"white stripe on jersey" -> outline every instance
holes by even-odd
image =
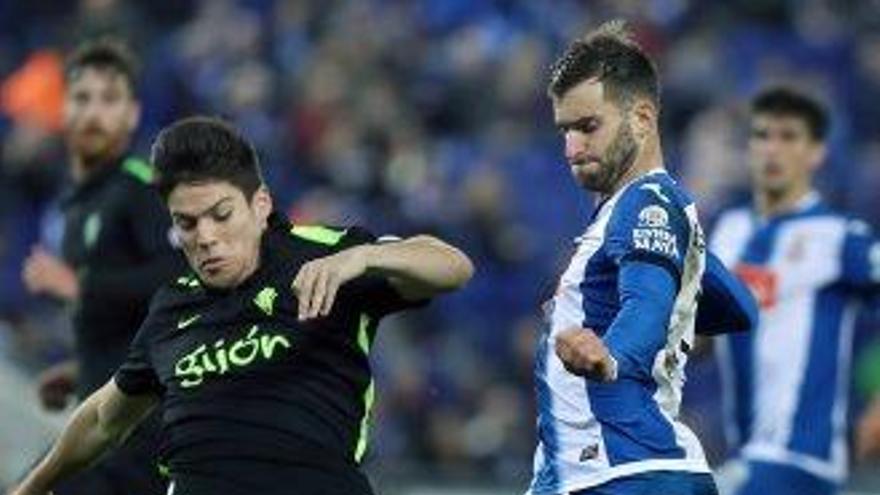
[[[690,204],[685,209],[690,225],[691,235],[688,244],[689,248],[684,260],[682,284],[671,312],[666,346],[654,359],[653,376],[658,386],[654,398],[663,414],[675,430],[677,444],[685,448],[687,459],[704,458],[702,447],[696,435],[684,424],[675,420],[678,416],[682,398],[682,390],[685,380],[685,368],[687,361],[687,355],[682,348],[682,342],[687,344],[688,349],[693,348],[698,297],[701,289],[702,276],[705,268],[705,238],[698,220],[698,213],[694,204]],[[666,364],[671,355],[676,366],[670,368]]]

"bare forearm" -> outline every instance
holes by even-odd
[[[157,397],[147,395],[139,396],[125,396],[112,379],[88,398],[76,411],[50,452],[27,477],[15,494],[20,495],[43,494],[55,484],[73,474],[86,468],[109,450],[122,442],[133,429],[154,407],[158,401]]]
[[[56,483],[85,468],[115,444],[115,437],[100,427],[98,402],[93,395],[78,408],[49,453],[30,474],[22,485],[23,493],[42,493],[52,488]]]
[[[420,235],[396,242],[364,246],[368,272],[380,274],[386,276],[399,287],[407,288],[415,292],[425,292],[425,295],[453,290],[462,286],[472,277],[474,269],[468,257],[458,249],[431,236]]]

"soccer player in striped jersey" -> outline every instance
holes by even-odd
[[[847,400],[854,319],[861,297],[880,289],[880,244],[867,224],[829,207],[813,188],[813,176],[825,158],[828,116],[818,101],[790,89],[780,87],[763,91],[752,101],[749,149],[753,195],[750,206],[731,210],[721,216],[711,238],[712,249],[750,285],[760,304],[760,324],[754,333],[724,337],[716,342],[725,385],[725,408],[728,437],[745,461],[747,477],[737,490],[740,495],[761,493],[809,495],[835,493],[847,474]]]
[[[665,172],[658,130],[659,92],[656,68],[619,21],[612,21],[573,43],[553,67],[549,89],[556,125],[565,140],[565,158],[577,183],[585,189],[596,192],[600,200],[585,232],[576,239],[576,250],[560,279],[556,293],[545,305],[545,326],[536,357],[539,442],[529,495],[663,494],[668,495],[708,495],[717,493],[699,440],[678,418],[687,354],[693,343],[695,326],[710,332],[746,329],[752,324],[756,310],[747,289],[707,253],[695,206],[683,189]],[[697,298],[701,290],[712,313],[698,312]]]

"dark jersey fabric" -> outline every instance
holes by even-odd
[[[304,323],[297,322],[297,300],[290,286],[302,264],[376,239],[370,232],[354,226],[343,231],[319,227],[297,230],[274,214],[262,241],[260,267],[250,278],[231,291],[205,288],[195,276],[182,277],[156,294],[147,317],[132,344],[128,358],[114,378],[124,394],[157,394],[163,398],[163,454],[177,487],[209,486],[217,493],[328,493],[369,493],[369,486],[357,469],[365,437],[367,406],[372,400],[372,378],[367,354],[380,317],[417,304],[402,299],[385,278],[367,274],[342,286],[330,316]],[[322,477],[335,480],[335,489],[318,480]],[[263,478],[267,470],[275,474],[271,480]],[[297,486],[284,486],[285,482],[297,482]]]
[[[73,188],[61,202],[66,219],[61,256],[76,270],[81,295],[73,310],[76,359],[79,366],[78,394],[82,399],[105,384],[125,359],[129,344],[147,313],[151,297],[160,286],[186,270],[186,265],[182,255],[174,249],[169,239],[170,217],[159,196],[151,184],[152,169],[143,161],[131,156],[107,165]],[[163,493],[164,486],[156,467],[158,448],[159,419],[152,415],[135,432],[125,445],[110,459],[104,459],[94,467],[57,487],[58,495],[118,495],[130,493]]]
[[[134,158],[127,158],[98,171],[73,189],[62,202],[65,218],[62,256],[77,272],[81,295],[73,313],[77,360],[80,366],[78,395],[85,397],[107,382],[125,358],[128,346],[144,318],[152,296],[161,285],[185,270],[185,262],[169,241],[170,218],[158,194],[149,182],[151,170],[145,162]]]

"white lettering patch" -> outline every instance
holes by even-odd
[[[637,228],[633,230],[633,240],[635,249],[657,253],[677,260],[680,256],[677,246],[677,240],[676,235],[665,229],[659,228]]]

